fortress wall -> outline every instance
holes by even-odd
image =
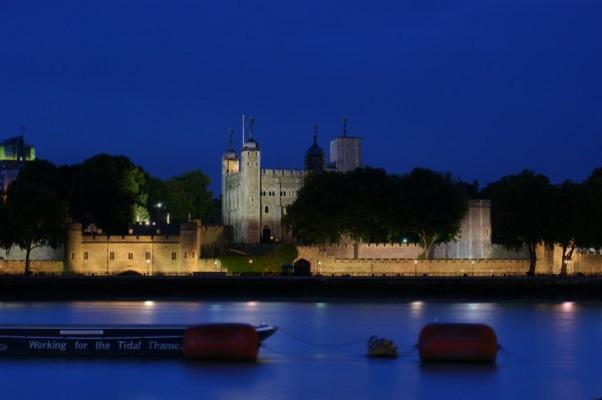
[[[201,249],[200,258],[213,258],[225,254],[227,245],[231,242],[232,231],[229,227],[219,226],[203,226],[201,232]]]
[[[567,265],[568,274],[573,274],[598,275],[602,274],[602,255],[596,254],[579,253],[575,252]],[[561,253],[558,258],[558,261],[555,266],[555,270],[560,271],[561,263],[560,265]]]
[[[360,276],[382,275],[389,276],[460,276],[464,275],[479,276],[525,275],[529,268],[529,260],[495,260],[491,259],[473,260],[450,259],[446,260],[385,259],[362,258],[358,259],[343,259],[332,256],[322,248],[314,246],[298,246],[298,259],[307,259],[311,264],[312,274],[341,276],[339,275]]]
[[[63,261],[51,260],[30,260],[30,270],[35,274],[48,274],[61,275],[64,271],[64,265]],[[25,260],[0,260],[0,274],[23,275],[25,270]]]
[[[527,248],[525,247],[519,250],[510,250],[505,248],[505,247],[498,244],[492,244],[492,258],[497,259],[528,259],[529,257]]]

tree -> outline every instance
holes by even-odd
[[[517,250],[524,246],[528,249],[530,261],[529,275],[535,275],[537,258],[536,253],[536,246],[550,238],[551,201],[551,188],[548,177],[526,170],[517,175],[509,175],[487,186],[483,191],[485,195],[491,199],[491,213],[493,241],[502,245],[507,248]]]
[[[467,199],[461,186],[448,175],[424,169],[417,169],[404,176],[389,176],[381,169],[363,168],[346,173],[328,172],[314,172],[307,176],[295,202],[289,208],[285,221],[296,239],[304,243],[316,243],[337,242],[343,237],[351,239],[356,247],[361,242],[382,242],[399,241],[402,236],[416,238],[423,248],[423,257],[429,256],[434,243],[452,240],[459,230],[461,221],[467,209]]]
[[[4,248],[10,249],[14,244],[25,251],[25,274],[30,274],[30,259],[31,251],[37,247],[48,246],[56,247],[64,241],[67,221],[67,213],[65,201],[60,198],[56,188],[59,183],[57,170],[52,164],[45,162],[33,162],[25,167],[20,175],[8,188],[6,202],[0,206],[0,242]]]
[[[421,257],[431,259],[433,246],[437,243],[443,243],[455,239],[459,231],[462,219],[466,213],[468,205],[463,185],[452,179],[451,175],[421,168],[416,168],[408,174],[395,179],[395,206],[392,219],[393,224],[393,230],[400,234],[416,238],[423,251]]]
[[[571,258],[576,247],[586,242],[585,231],[585,226],[587,223],[584,212],[585,208],[583,185],[574,184],[570,181],[566,181],[560,185],[552,186],[550,192],[550,204],[549,209],[553,217],[549,218],[549,227],[544,241],[551,246],[558,245],[561,247],[561,268],[560,275],[567,276],[567,263]]]
[[[344,209],[348,208],[346,201],[347,190],[342,174],[324,171],[316,171],[307,175],[294,203],[288,207],[284,220],[286,225],[297,241],[307,244],[334,242],[339,242],[343,229]]]
[[[199,170],[194,170],[164,181],[154,178],[149,178],[149,203],[148,208],[153,210],[155,219],[157,219],[161,210],[157,209],[155,206],[160,203],[161,208],[169,212],[171,221],[176,222],[187,221],[189,218],[207,220],[214,214],[214,204],[212,200],[212,194],[208,189],[210,182],[209,178]]]
[[[602,168],[597,168],[592,173],[581,185],[582,193],[581,202],[578,209],[580,224],[583,230],[581,239],[579,245],[583,247],[602,248],[602,209],[599,204],[602,204]]]
[[[94,224],[111,233],[124,233],[130,223],[148,220],[149,216],[146,208],[148,197],[146,190],[146,175],[143,170],[137,167],[127,158],[123,156],[113,156],[105,154],[100,154],[84,161],[73,174],[70,196],[70,214],[76,220],[86,224]]]

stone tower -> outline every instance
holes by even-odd
[[[261,186],[261,161],[259,145],[254,139],[254,119],[250,118],[249,137],[245,142],[241,154],[240,176],[241,194],[241,207],[242,214],[241,227],[242,241],[249,243],[259,243],[260,239],[261,198],[260,194]]]
[[[317,143],[317,134],[318,126],[314,124],[313,133],[313,143],[311,147],[306,151],[304,161],[304,169],[308,171],[317,171],[325,169],[325,156],[324,152]]]
[[[331,140],[330,145],[330,154],[331,168],[332,168],[339,172],[344,172],[351,171],[359,167],[362,167],[361,152],[361,138],[347,136],[347,117],[343,117],[343,130],[342,135]]]
[[[232,138],[233,129],[229,129],[229,147],[223,155],[222,158],[222,169],[221,173],[222,181],[222,225],[233,225],[232,216],[229,209],[225,204],[228,200],[227,189],[227,176],[239,173],[240,167],[240,163],[236,152],[233,147]]]

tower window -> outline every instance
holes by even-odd
[[[171,254],[171,258],[172,260],[176,260],[176,252],[172,252]]]
[[[267,206],[266,205],[264,211],[266,214],[269,213],[269,207]]]
[[[111,251],[109,254],[109,258],[110,260],[114,260],[115,258],[115,253]]]
[[[84,252],[83,256],[84,260],[88,260],[88,252]]]
[[[145,258],[146,260],[150,260],[151,258],[151,253],[149,252],[145,252]]]
[[[129,252],[131,253],[128,253],[128,259],[131,259],[129,260],[133,259],[133,253]]]

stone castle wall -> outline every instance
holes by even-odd
[[[226,254],[227,247],[232,241],[232,231],[231,227],[219,226],[203,226],[201,233],[201,248],[200,255],[202,259],[213,258]]]
[[[64,264],[62,260],[59,261],[55,260],[30,260],[30,269],[33,274],[39,274],[60,275],[64,273]],[[25,268],[25,260],[0,260],[0,274],[20,275],[24,274]]]
[[[385,276],[458,276],[466,275],[473,276],[509,276],[514,275],[521,276],[526,275],[529,269],[529,260],[505,260],[483,259],[476,260],[460,259],[432,260],[400,259],[358,258],[359,259],[338,258],[326,253],[323,248],[312,246],[298,246],[298,259],[307,259],[311,264],[311,271],[313,275],[336,276],[370,276],[374,275]]]
[[[70,228],[68,234],[65,264],[68,272],[87,274],[117,274],[129,271],[136,272],[140,274],[181,274],[191,273],[197,270],[201,246],[201,225],[199,220],[180,224],[180,235],[174,236],[152,235],[129,235],[115,236],[83,234],[81,224],[73,224]]]

